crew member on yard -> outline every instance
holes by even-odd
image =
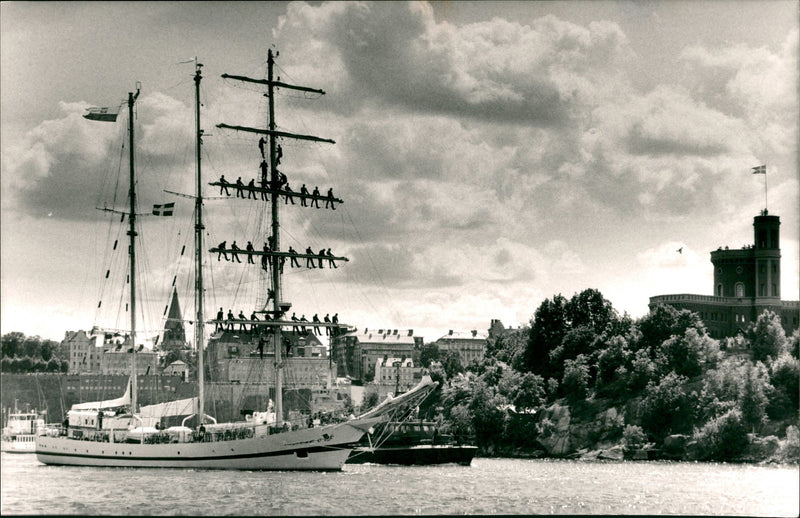
[[[241,262],[239,258],[237,253],[240,249],[237,245],[235,240],[234,240],[231,246],[231,260],[235,259],[236,261],[240,263]]]
[[[307,262],[307,268],[317,268],[315,267],[313,258],[309,257],[306,258]],[[310,246],[306,248],[306,254],[309,255],[314,255],[314,253]]]
[[[316,197],[312,200],[312,202],[311,206],[313,206],[317,208],[321,208],[319,206],[319,202],[318,197],[320,196],[320,192],[318,186],[315,186],[314,191],[313,189],[312,195]]]
[[[328,208],[329,204],[331,208],[334,211],[335,209],[334,201],[335,199],[332,188],[329,188],[327,195],[326,203],[325,208]]]
[[[222,241],[218,246],[218,261],[220,261],[220,256],[224,256],[226,260],[230,260],[229,259],[225,250],[226,246],[226,241]]]
[[[221,175],[220,180],[219,178],[220,188],[220,195],[222,194],[224,189],[226,195],[230,196],[228,189],[229,182],[226,180],[224,175]]]

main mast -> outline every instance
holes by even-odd
[[[294,134],[276,130],[274,99],[275,87],[284,88],[324,95],[325,91],[280,82],[274,79],[274,53],[268,49],[268,76],[266,80],[223,74],[222,77],[248,82],[267,85],[267,94],[269,105],[269,114],[268,129],[252,128],[240,126],[233,126],[221,123],[217,127],[261,134],[269,136],[270,162],[270,187],[257,190],[271,193],[271,216],[272,222],[271,231],[272,249],[268,252],[238,252],[253,255],[268,254],[271,260],[273,295],[273,319],[272,326],[276,373],[275,380],[275,403],[276,421],[279,425],[283,420],[282,395],[282,325],[290,324],[284,318],[285,309],[289,306],[282,301],[281,261],[290,256],[323,259],[348,260],[344,257],[331,257],[314,254],[293,254],[282,252],[280,247],[279,196],[297,196],[309,198],[323,198],[281,189],[280,175],[277,169],[278,157],[276,138],[281,137],[331,143],[336,143],[332,140],[309,135]],[[210,252],[220,252],[219,248],[212,248]],[[342,200],[330,198],[340,204]],[[220,185],[218,182],[211,185]]]
[[[195,211],[196,216],[195,229],[196,254],[195,289],[196,324],[195,329],[195,342],[197,350],[198,366],[198,424],[203,424],[205,419],[204,406],[204,330],[203,303],[204,295],[202,269],[202,244],[204,227],[202,217],[203,202],[201,176],[201,159],[202,131],[200,125],[200,84],[202,79],[201,70],[202,64],[196,63],[195,83],[196,103],[196,188]]]
[[[138,375],[136,361],[136,299],[135,238],[137,234],[135,228],[136,214],[135,210],[136,206],[134,167],[134,105],[139,93],[138,87],[136,93],[129,92],[128,102],[129,114],[129,164],[130,168],[129,181],[129,197],[130,201],[129,214],[129,229],[127,233],[129,237],[130,279],[130,316],[131,326],[130,335],[132,348],[131,363],[131,412],[135,413],[137,409]]]

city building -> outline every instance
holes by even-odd
[[[339,333],[331,339],[332,354],[337,366],[337,376],[360,380],[366,380],[374,375],[374,367],[378,359],[389,358],[411,358],[415,350],[419,350],[423,344],[423,337],[414,336],[413,329],[403,330],[393,329],[386,329],[370,330],[366,328],[362,331],[355,330],[350,332]]]
[[[711,252],[710,258],[714,268],[713,295],[678,294],[672,295],[658,295],[650,298],[649,307],[651,311],[659,304],[666,304],[680,310],[687,309],[697,313],[704,322],[709,333],[714,338],[730,337],[741,333],[767,309],[779,315],[785,331],[788,335],[798,328],[800,317],[800,301],[782,300],[780,290],[781,261],[780,246],[780,221],[777,215],[769,215],[766,209],[754,218],[754,244],[737,249],[721,248]]]
[[[480,331],[476,330],[466,331],[457,331],[449,330],[448,334],[444,335],[435,342],[439,348],[440,356],[448,352],[453,351],[458,353],[461,365],[465,367],[470,364],[473,360],[483,358],[486,350],[487,340],[489,336],[488,331]]]
[[[104,333],[95,328],[90,333],[82,330],[73,332],[69,331],[65,333],[65,338],[61,346],[69,346],[69,374],[130,374],[132,362],[131,357],[132,351],[129,338],[118,333]],[[158,361],[157,354],[139,344],[137,351],[137,373],[141,375],[148,374],[157,374]]]

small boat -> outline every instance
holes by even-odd
[[[415,465],[456,464],[469,466],[477,450],[476,446],[463,444],[452,435],[440,433],[437,424],[430,421],[412,420],[410,421],[394,421],[378,424],[372,433],[366,435],[352,451],[347,461],[351,464],[370,463],[382,464]]]
[[[2,432],[2,451],[10,453],[35,453],[35,442],[37,435],[44,433],[46,428],[44,415],[36,412],[35,410],[31,411],[21,412],[15,407],[14,411],[8,415],[8,421],[6,426]]]
[[[242,321],[263,338],[265,347],[273,350],[275,370],[274,412],[253,412],[246,421],[219,423],[205,412],[204,372],[205,326],[220,322],[204,319],[203,253],[221,254],[226,252],[216,247],[204,252],[203,194],[200,161],[203,131],[200,120],[200,102],[201,64],[195,62],[195,103],[196,194],[188,197],[195,199],[195,319],[188,322],[194,324],[198,363],[197,383],[198,395],[192,398],[139,408],[137,404],[135,255],[137,230],[134,167],[134,105],[140,91],[128,94],[130,173],[129,212],[122,212],[129,225],[130,333],[131,360],[129,389],[120,399],[73,405],[62,433],[56,436],[41,435],[36,438],[37,459],[44,464],[80,466],[265,470],[308,470],[341,471],[352,449],[365,433],[382,422],[407,414],[432,392],[437,384],[427,376],[413,389],[402,396],[385,402],[362,416],[320,427],[310,427],[284,419],[282,371],[282,334],[298,324],[285,316],[292,304],[284,301],[282,287],[283,263],[288,258],[321,261],[348,261],[343,257],[311,253],[299,254],[280,250],[281,234],[278,220],[281,197],[296,197],[304,201],[336,203],[343,201],[329,196],[290,191],[284,175],[278,172],[280,147],[276,142],[276,137],[329,142],[333,141],[276,130],[274,104],[276,87],[325,94],[320,90],[295,86],[273,79],[274,55],[269,49],[267,79],[222,75],[227,78],[266,86],[270,117],[268,130],[218,124],[222,128],[268,136],[268,153],[262,163],[261,187],[242,186],[249,193],[259,193],[260,217],[266,212],[270,213],[271,223],[253,242],[270,241],[272,246],[263,250],[234,250],[250,259],[242,267],[252,264],[268,278],[269,298],[265,288],[260,306],[265,319]],[[163,416],[185,416],[180,426],[162,429]],[[335,327],[338,323],[315,323],[305,325]],[[261,265],[255,265],[251,256],[261,256]],[[242,195],[229,201],[248,203]],[[186,426],[190,418],[195,426]]]

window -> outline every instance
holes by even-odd
[[[745,296],[745,293],[744,284],[740,282],[735,285],[735,296],[740,298]],[[737,270],[738,270],[742,269],[741,268],[740,266]]]
[[[722,284],[718,284],[717,289],[717,296],[723,296],[723,286]]]

